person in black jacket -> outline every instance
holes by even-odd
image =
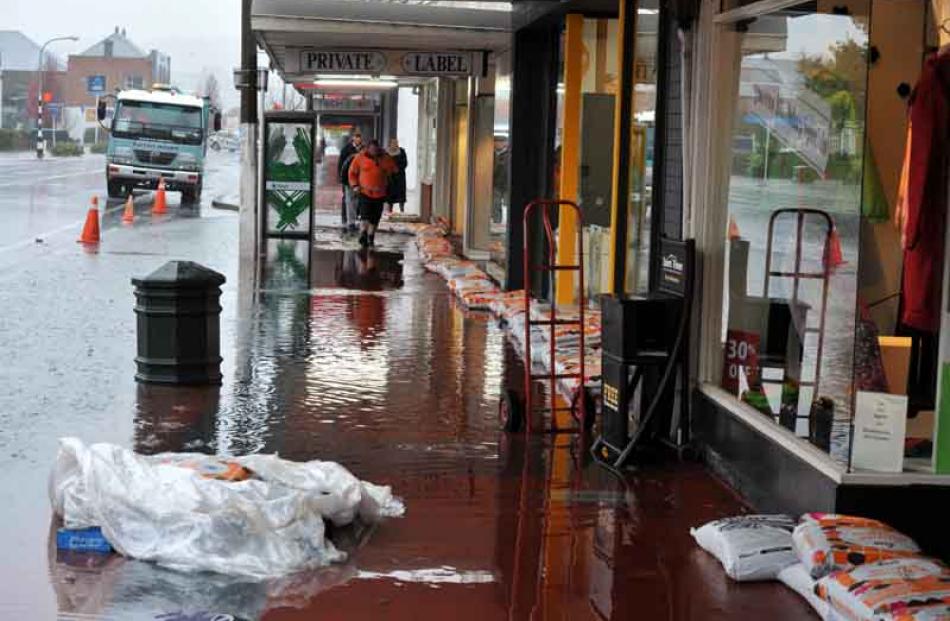
[[[400,147],[397,138],[391,138],[388,147],[387,152],[395,161],[399,171],[391,177],[388,197],[387,198],[390,212],[394,205],[399,205],[399,211],[403,213],[406,200],[406,171],[408,164],[408,159],[405,150]]]
[[[355,207],[348,210],[349,199],[347,194],[349,189],[347,171],[344,167],[351,160],[353,155],[357,153],[363,148],[362,137],[359,132],[354,132],[341,150],[338,162],[338,178],[342,188],[341,209],[341,223],[351,231],[355,231],[357,226],[355,218]]]

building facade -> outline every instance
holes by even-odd
[[[68,78],[65,87],[66,106],[75,107],[90,107],[96,105],[96,95],[89,91],[89,79],[95,76],[104,76],[105,93],[111,94],[118,90],[136,88],[148,88],[155,83],[170,83],[170,57],[156,50],[145,53],[129,39],[125,30],[117,27],[113,33],[81,53],[69,56],[67,70]]]

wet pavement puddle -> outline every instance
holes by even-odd
[[[230,371],[222,387],[182,388],[136,385],[133,448],[144,453],[188,450],[234,454],[273,451],[290,460],[336,460],[362,479],[392,486],[408,507],[406,516],[371,527],[334,530],[330,538],[350,555],[347,562],[258,584],[218,575],[182,574],[113,555],[104,559],[65,558],[48,541],[49,577],[62,618],[169,619],[216,613],[246,619],[568,619],[808,619],[807,607],[780,586],[732,584],[713,559],[695,547],[688,528],[714,518],[745,511],[743,505],[698,464],[654,463],[621,481],[590,463],[587,440],[579,436],[507,434],[499,430],[498,401],[504,389],[520,382],[520,371],[500,328],[486,316],[462,312],[439,277],[425,272],[409,237],[381,235],[377,250],[362,251],[337,235],[327,235],[308,256],[306,243],[271,242],[259,289],[238,320],[228,351]]]

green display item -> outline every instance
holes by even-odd
[[[939,408],[936,413],[936,421],[934,455],[934,465],[936,474],[950,474],[950,363],[943,363],[941,367],[941,374]]]
[[[312,142],[308,131],[300,126],[295,129],[292,145],[297,161],[287,162],[279,160],[284,154],[287,144],[285,125],[275,124],[270,125],[267,144],[266,181],[271,182],[304,183],[309,188],[312,176],[313,162]],[[279,217],[273,228],[280,232],[298,228],[300,224],[299,218],[311,207],[311,194],[310,190],[292,189],[270,189],[265,192],[265,200],[268,206],[274,209]]]

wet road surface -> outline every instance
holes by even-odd
[[[25,247],[2,277],[0,338],[7,361],[0,378],[7,390],[0,393],[0,519],[9,535],[0,563],[0,618],[174,619],[176,614],[225,613],[248,619],[775,619],[810,619],[807,607],[779,585],[736,585],[690,539],[688,527],[744,509],[731,493],[694,464],[647,464],[622,483],[589,462],[586,449],[574,436],[511,436],[498,431],[497,401],[503,387],[517,378],[518,365],[501,329],[484,316],[463,313],[438,277],[425,273],[407,237],[379,235],[377,252],[361,252],[332,233],[321,233],[314,254],[298,243],[274,244],[258,290],[237,270],[237,214],[202,209],[192,215],[175,210],[167,218],[143,218],[130,228],[107,222],[99,253],[85,252],[69,237]],[[190,450],[227,453],[278,452],[285,458],[338,460],[361,478],[390,485],[406,500],[407,516],[374,527],[333,533],[334,541],[352,553],[348,563],[264,583],[248,583],[222,576],[182,574],[114,556],[104,559],[56,554],[45,484],[58,437],[67,434],[134,447],[137,451]],[[134,383],[135,332],[130,276],[145,274],[171,258],[193,259],[224,273],[222,340],[224,384],[218,388],[180,389]]]

